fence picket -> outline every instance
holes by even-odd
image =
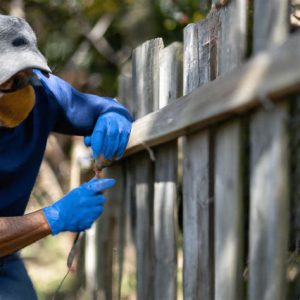
[[[242,128],[239,120],[234,120],[227,124],[219,126],[217,130],[215,144],[216,148],[215,153],[215,256],[215,300],[236,300],[243,299],[242,293],[243,253],[243,196],[242,159],[241,155],[242,147]],[[218,55],[217,65],[218,71],[218,75],[224,75],[241,63],[245,56],[246,42],[246,1],[235,0],[229,2],[226,6],[222,7],[218,10],[219,17],[220,31],[217,51]]]
[[[154,299],[176,299],[177,291],[177,261],[176,226],[175,217],[177,194],[177,140],[158,147],[155,151],[155,174],[154,197],[154,243],[155,271],[154,294]],[[160,51],[160,65],[159,106],[160,108],[166,105],[171,101],[176,99],[182,95],[182,45],[179,43],[175,43]]]
[[[154,274],[152,266],[153,264],[153,164],[148,153],[144,152],[136,156],[136,166],[135,170],[136,186],[136,206],[137,210],[136,219],[136,236],[137,258],[137,299],[153,299],[153,284]],[[145,43],[134,50],[133,57],[133,97],[137,107],[137,117],[141,117],[146,114],[158,108],[159,84],[159,53],[163,46],[162,39],[155,39]]]
[[[99,236],[103,234],[101,220],[98,224],[98,238],[104,241],[103,248],[104,246],[103,252],[97,251],[99,261],[104,260],[105,267],[102,271],[99,267],[99,271],[104,272],[104,278],[98,282],[99,286],[102,286],[105,292],[105,299],[110,300],[117,299],[119,290],[119,280],[118,276],[113,276],[120,274],[120,265],[119,261],[120,257],[120,234],[119,234],[121,226],[120,219],[120,213],[124,199],[124,186],[123,165],[119,163],[116,163],[109,168],[105,169],[105,178],[114,178],[117,182],[113,189],[109,189],[103,193],[108,200],[108,204],[106,208],[106,217],[105,224],[106,230],[104,235],[101,237]]]
[[[211,210],[209,190],[209,132],[206,130],[202,132],[187,136],[184,141],[183,186],[183,225],[184,255],[183,283],[184,285],[184,299],[213,299],[213,289],[212,274],[213,270],[210,232],[211,234]],[[206,20],[202,23],[196,24],[191,24],[186,27],[184,33],[184,94],[187,94],[196,88],[207,82],[211,77],[211,71],[207,58],[210,54],[211,50],[210,30],[209,26],[206,26]],[[204,36],[208,39],[199,45],[199,40]]]
[[[215,182],[215,300],[236,300],[243,299],[242,294],[242,276],[243,270],[242,266],[243,258],[243,220],[243,192],[242,187],[243,183],[242,174],[241,153],[242,149],[241,136],[241,127],[239,121],[234,121],[219,128],[216,135]]]
[[[274,300],[285,299],[285,288],[286,282],[285,278],[286,270],[289,210],[288,181],[288,144],[287,139],[288,135],[287,126],[288,114],[286,105],[282,104],[276,107],[270,106],[253,114],[251,118],[250,131],[251,146],[250,200],[250,237],[249,260],[249,300]],[[269,1],[254,0],[254,19],[253,38],[254,52],[277,45],[285,39],[288,29],[288,1],[273,0]],[[268,103],[262,90],[261,96],[262,100]]]
[[[135,239],[134,223],[135,211],[135,187],[133,158],[128,158],[123,165],[123,175],[125,178],[124,197],[120,204],[120,219],[119,236],[120,242],[118,251],[119,255],[118,293],[118,299],[120,299],[128,293],[129,286],[129,282],[133,285],[130,289],[136,288],[136,262]],[[131,68],[125,65],[119,78],[119,99],[128,109],[134,116],[135,113],[135,107],[132,96],[132,72]],[[132,290],[132,294],[136,295]]]
[[[184,29],[183,88],[181,82],[181,61],[182,45],[176,43],[164,48],[162,39],[149,40],[133,51],[132,77],[120,77],[120,96],[132,98],[128,106],[138,120],[134,125],[126,154],[130,157],[115,164],[105,175],[120,178],[117,191],[109,190],[106,195],[113,201],[98,225],[97,234],[98,246],[98,282],[91,281],[91,297],[110,300],[125,298],[143,300],[176,300],[178,295],[177,287],[176,210],[178,153],[183,155],[183,296],[185,300],[203,299],[208,300],[281,300],[286,298],[286,268],[288,244],[289,200],[288,163],[288,101],[278,101],[293,91],[299,91],[299,34],[294,34],[283,46],[259,55],[243,66],[239,67],[249,49],[246,25],[252,15],[252,2],[241,0],[204,0],[198,3],[204,9],[212,2],[212,9],[204,21],[196,24],[190,24]],[[265,1],[254,0],[253,45],[255,53],[279,44],[285,39],[288,25],[287,14],[288,1],[275,0]],[[245,262],[244,246],[247,234],[245,228],[245,211],[248,207],[248,190],[250,198],[249,235],[249,280],[247,297],[243,290],[243,269]],[[124,277],[136,274],[136,295],[123,295],[122,284]],[[136,265],[133,272],[126,270],[125,261],[130,261]],[[118,265],[113,250],[116,241],[119,247]],[[176,139],[181,136],[182,151],[178,151]],[[298,208],[297,191],[293,191],[294,206]],[[296,147],[297,137],[291,137],[292,144]],[[114,286],[118,277],[118,295]],[[297,155],[292,148],[291,153],[296,160]],[[93,268],[90,278],[96,273]],[[180,97],[182,88],[185,96]],[[279,102],[273,103],[267,97]],[[239,68],[227,75],[235,67]],[[148,147],[155,145],[154,151]],[[245,123],[243,114],[247,114]],[[294,178],[293,185],[298,184]]]

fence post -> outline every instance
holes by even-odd
[[[153,164],[148,152],[143,152],[135,156],[136,200],[136,235],[137,257],[137,298],[145,300],[149,299],[153,299],[153,283],[154,277],[153,262]],[[137,112],[136,117],[139,118],[149,113],[158,108],[159,78],[159,52],[163,47],[163,43],[162,39],[154,39],[143,44],[134,50],[133,55],[133,94],[134,100],[137,106]]]
[[[177,262],[176,225],[175,218],[177,194],[177,140],[163,145],[155,149],[155,164],[154,205],[154,250],[155,266],[154,299],[164,299],[175,300],[177,293]],[[176,99],[182,95],[182,44],[178,43],[175,43],[160,51],[160,61],[159,108],[163,107],[171,101]]]
[[[240,120],[238,119],[220,126],[216,129],[215,146],[215,175],[214,179],[215,195],[215,300],[236,300],[243,299],[243,267],[244,229],[244,216],[243,212],[245,196],[244,198],[243,188],[244,180],[242,176],[245,165],[242,156],[243,145],[242,138],[243,131]],[[245,57],[247,37],[246,36],[246,30],[247,12],[246,1],[240,0],[227,1],[224,6],[219,6],[218,13],[219,16],[218,55],[217,63],[218,75],[224,75],[242,62]]]
[[[250,127],[251,158],[250,167],[250,235],[249,262],[249,300],[270,300],[285,299],[286,271],[288,235],[289,206],[288,185],[288,132],[287,127],[288,113],[286,104],[275,105],[265,99],[263,89],[261,100],[269,105],[252,115]],[[254,53],[264,49],[277,45],[285,39],[288,29],[288,1],[273,0],[269,1],[254,0],[254,20],[253,37]]]

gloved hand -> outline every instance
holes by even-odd
[[[94,158],[97,158],[101,153],[105,159],[110,159],[114,157],[118,159],[124,154],[128,141],[132,126],[130,121],[125,117],[117,113],[113,112],[107,112],[99,117],[94,128],[92,135],[84,137],[84,142],[87,147],[91,146],[93,153]]]
[[[101,194],[102,191],[113,186],[117,182],[113,179],[103,179],[101,180],[93,179],[86,183],[85,183],[79,187],[72,190],[61,199],[50,206],[42,209],[50,226],[53,236],[63,231],[69,231],[76,232],[83,231],[91,227],[92,223],[101,215],[104,209],[103,205],[106,201],[104,197]]]

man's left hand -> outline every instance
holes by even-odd
[[[85,136],[84,141],[85,145],[92,148],[94,158],[96,158],[100,155],[103,155],[105,159],[110,159],[114,157],[117,159],[123,156],[127,145],[132,126],[130,121],[125,117],[117,113],[113,112],[107,112],[100,116],[97,121],[91,136]]]

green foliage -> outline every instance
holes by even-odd
[[[96,0],[24,0],[25,14],[28,21],[37,33],[40,48],[47,58],[54,72],[64,76],[68,79],[73,78],[71,83],[82,89],[92,92],[115,96],[117,92],[117,75],[122,64],[130,58],[131,50],[146,40],[160,36],[164,38],[165,44],[182,40],[182,32],[187,23],[198,21],[205,17],[205,12],[199,10],[199,0]],[[100,18],[109,13],[112,17],[112,22],[104,35],[105,41],[110,47],[109,54],[104,55],[87,41],[86,35],[94,25],[98,22]],[[69,61],[73,57],[74,53],[78,54],[78,50],[84,41],[89,45],[88,49],[75,64]],[[10,7],[10,1],[0,4],[0,12],[9,13]],[[96,74],[100,74],[101,78],[97,84],[89,84],[91,75],[94,79]],[[78,76],[73,76],[74,72],[78,72]]]

